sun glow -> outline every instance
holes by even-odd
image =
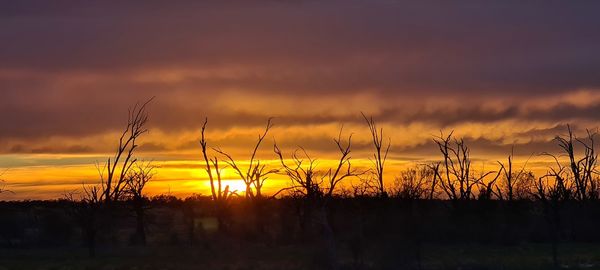
[[[246,189],[246,186],[242,179],[229,179],[225,180],[222,180],[222,190],[225,190],[226,187],[229,186],[229,190],[238,194],[244,194]],[[206,189],[210,189],[210,181],[208,180],[204,180],[206,181],[201,181],[201,185]],[[218,184],[215,178],[215,188],[218,188]]]

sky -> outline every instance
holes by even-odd
[[[344,135],[354,134],[352,157],[358,166],[368,166],[371,149],[361,112],[374,117],[392,143],[388,172],[390,180],[402,167],[439,159],[432,137],[451,132],[467,140],[478,166],[493,168],[496,160],[505,158],[513,148],[521,163],[529,159],[534,166],[547,162],[539,153],[559,151],[553,136],[564,134],[569,123],[579,136],[600,126],[600,30],[599,1],[588,1],[252,1],[144,1],[136,4],[120,1],[0,1],[0,172],[10,193],[0,193],[0,200],[57,198],[86,184],[99,181],[95,163],[102,164],[115,149],[119,132],[125,127],[128,107],[151,98],[149,132],[140,139],[139,157],[159,164],[158,174],[148,188],[150,194],[170,193],[180,196],[208,192],[198,141],[203,120],[208,117],[208,143],[230,153],[242,162],[247,160],[254,142],[270,116],[275,126],[260,150],[260,158],[269,161],[276,157],[272,151],[274,139],[288,155],[300,145],[320,161],[324,170],[337,156],[334,140],[343,124]],[[268,187],[273,191],[287,183],[285,176],[274,176]],[[240,186],[233,173],[225,172],[232,186]]]

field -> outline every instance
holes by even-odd
[[[225,270],[294,269],[320,269],[319,262],[315,260],[316,256],[308,251],[311,247],[291,246],[255,246],[243,248],[233,242],[226,249],[218,250],[205,247],[176,246],[160,247],[126,247],[102,249],[96,258],[89,258],[85,249],[79,248],[41,249],[2,249],[0,257],[1,269],[38,269],[42,270],[61,269],[158,269],[221,269]],[[477,245],[430,245],[424,244],[422,269],[551,269],[552,263],[548,253],[550,246],[539,244],[522,244],[515,246]],[[561,268],[568,269],[600,269],[600,244],[566,243],[561,246],[562,259]],[[387,260],[386,265],[380,268],[374,266],[375,262],[366,262],[364,269],[406,269],[402,262],[401,250],[387,252],[399,254],[389,254],[381,260]],[[350,254],[345,254],[341,269],[356,269],[351,261]],[[373,258],[377,258],[378,254],[373,254]]]
[[[249,205],[243,200],[233,201],[224,220],[219,220],[210,201],[202,198],[184,200],[159,198],[149,202],[146,228],[147,242],[144,246],[134,242],[136,220],[126,205],[98,216],[97,239],[93,256],[89,252],[84,229],[70,213],[74,206],[63,201],[39,202],[2,202],[0,269],[227,269],[231,270],[270,269],[550,269],[555,267],[565,269],[600,269],[600,239],[598,207],[596,203],[564,203],[551,219],[545,214],[544,205],[533,201],[504,202],[500,201],[472,201],[458,204],[445,201],[410,201],[394,199],[362,198],[340,198],[330,201],[327,208],[312,208],[312,220],[302,226],[307,208],[304,200],[289,198],[267,201],[260,207]],[[328,216],[329,224],[322,225],[317,217],[321,214]]]

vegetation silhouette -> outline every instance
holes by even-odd
[[[264,162],[257,154],[274,125],[270,118],[250,151],[249,159],[242,162],[217,146],[211,145],[207,134],[208,118],[203,121],[199,142],[203,169],[210,185],[210,194],[178,198],[167,194],[149,197],[143,192],[160,168],[151,161],[138,160],[136,153],[140,138],[148,132],[148,106],[153,98],[131,107],[114,155],[103,165],[98,165],[99,184],[83,184],[81,191],[68,192],[62,199],[48,201],[0,201],[0,266],[16,268],[35,268],[41,264],[70,264],[62,259],[69,257],[91,269],[118,266],[124,269],[146,267],[185,269],[512,269],[584,268],[600,267],[600,179],[595,143],[596,133],[588,130],[585,137],[577,137],[568,125],[566,136],[557,136],[555,140],[561,154],[542,153],[555,162],[542,176],[536,176],[525,164],[517,168],[514,164],[514,150],[492,170],[475,169],[467,141],[451,133],[432,138],[439,154],[439,160],[404,168],[390,181],[384,178],[391,144],[373,118],[363,114],[370,137],[372,167],[364,171],[352,164],[352,134],[345,135],[343,126],[333,140],[338,156],[333,166],[324,166],[302,146],[287,155],[273,140],[274,163]],[[269,177],[275,174],[286,176],[291,184],[272,194],[266,194],[263,189]],[[229,186],[223,177],[225,167],[232,169],[245,187],[243,196]],[[84,247],[90,259],[74,256]],[[28,249],[27,263],[18,254],[23,249]],[[164,257],[149,254],[163,253]]]

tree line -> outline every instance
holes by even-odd
[[[352,134],[346,135],[342,127],[333,141],[337,149],[338,159],[332,167],[321,168],[315,159],[302,146],[288,154],[282,151],[275,140],[272,146],[279,166],[270,166],[257,157],[258,150],[265,144],[265,139],[273,127],[273,119],[268,119],[264,129],[250,150],[246,165],[242,165],[227,152],[211,144],[206,132],[210,122],[205,118],[200,134],[199,146],[204,169],[210,185],[209,203],[217,220],[219,233],[230,233],[232,207],[241,201],[247,205],[253,221],[252,230],[264,234],[268,227],[269,203],[274,200],[291,198],[299,202],[297,209],[298,223],[302,233],[308,240],[317,233],[323,241],[322,245],[329,268],[338,269],[336,255],[338,249],[331,223],[330,205],[338,198],[367,198],[380,201],[395,200],[410,202],[428,200],[443,200],[456,207],[472,201],[499,201],[503,202],[534,201],[539,202],[551,227],[553,260],[558,265],[557,247],[561,223],[559,211],[565,203],[597,201],[600,197],[600,179],[597,168],[597,155],[595,151],[595,132],[587,131],[585,137],[577,137],[569,126],[567,136],[557,136],[555,140],[562,151],[561,155],[542,153],[554,161],[545,174],[538,177],[524,165],[518,168],[514,164],[514,153],[510,153],[505,161],[497,161],[495,170],[484,171],[474,169],[470,149],[465,140],[451,133],[433,138],[440,156],[439,161],[414,166],[403,170],[393,179],[386,178],[387,161],[392,141],[372,117],[361,114],[369,132],[372,152],[370,169],[360,169],[352,164]],[[154,162],[139,160],[136,155],[140,138],[148,132],[148,106],[153,99],[134,105],[128,112],[127,123],[119,138],[114,154],[108,158],[105,163],[96,165],[100,180],[98,185],[84,185],[80,193],[66,193],[64,200],[70,203],[69,211],[81,228],[90,256],[95,256],[99,231],[110,232],[115,225],[116,214],[125,209],[134,213],[136,223],[133,243],[146,245],[146,214],[150,200],[143,191],[158,169]],[[263,189],[273,174],[287,175],[291,184],[272,194],[266,194]],[[225,168],[232,169],[246,186],[242,195],[224,183],[222,173]],[[192,207],[187,210],[193,218],[195,209]],[[561,156],[567,157],[567,162],[562,161]],[[194,234],[193,224],[189,233]],[[418,218],[412,217],[410,223]]]

